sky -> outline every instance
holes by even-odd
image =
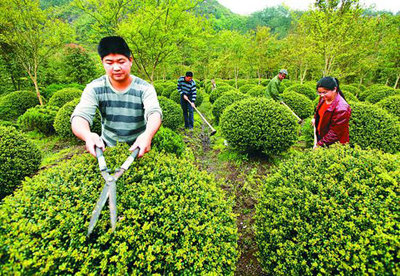
[[[217,0],[219,3],[228,8],[232,11],[239,14],[246,15],[250,14],[256,11],[260,11],[267,7],[278,6],[276,5],[284,4],[290,8],[296,10],[307,10],[310,6],[316,0]],[[374,5],[376,10],[387,10],[396,13],[400,11],[400,0],[360,0],[361,4],[367,7]]]

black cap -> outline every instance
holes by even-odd
[[[102,59],[106,56],[110,54],[120,54],[125,56],[129,58],[131,56],[131,52],[127,44],[123,38],[118,36],[108,36],[110,37],[105,37],[100,40],[98,47],[98,53]]]
[[[186,72],[185,76],[188,77],[193,77],[193,73],[189,71],[187,72]]]
[[[335,87],[339,87],[339,83],[338,79],[328,76],[320,79],[317,83],[317,84],[316,88],[318,89],[320,87],[326,88],[330,90],[334,90]]]

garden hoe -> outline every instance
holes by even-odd
[[[216,131],[206,119],[195,106],[194,108],[196,111],[200,116],[205,123],[210,127],[211,131],[210,136],[214,135],[216,132]],[[186,100],[191,104],[192,104],[190,100]]]
[[[121,175],[128,169],[137,156],[140,149],[136,148],[119,169],[117,169],[114,175],[110,175],[108,170],[106,164],[103,152],[100,148],[96,147],[96,156],[98,160],[100,170],[102,175],[106,182],[101,193],[91,217],[87,235],[89,237],[93,230],[97,222],[100,215],[101,211],[105,204],[108,197],[109,201],[110,217],[111,221],[112,231],[115,229],[117,220],[116,195],[116,182]]]
[[[301,124],[303,121],[290,107],[282,101],[280,103],[287,107],[291,112],[297,119],[299,124]]]

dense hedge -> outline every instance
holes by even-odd
[[[364,151],[360,149],[338,145],[329,149],[323,149],[301,153],[281,163],[274,173],[265,180],[256,210],[256,238],[260,253],[259,258],[264,270],[271,275],[397,275],[400,270],[399,254],[400,234],[399,228],[400,212],[399,198],[400,168],[400,160],[394,156],[376,151]]]
[[[53,124],[55,130],[58,135],[64,138],[76,138],[72,131],[71,126],[70,119],[73,112],[80,100],[79,98],[75,98],[75,99],[69,102],[64,105],[58,111]],[[91,127],[91,131],[96,133],[100,135],[101,133],[101,116],[99,111],[97,110]]]
[[[169,128],[173,130],[175,130],[184,125],[184,119],[181,106],[172,100],[162,96],[158,98],[163,114],[162,125]]]
[[[255,98],[251,98],[236,102],[226,108],[221,117],[221,128],[223,135],[227,140],[230,146],[241,151],[254,152],[262,152],[269,156],[281,153],[293,145],[297,138],[297,134],[298,126],[297,121],[288,109],[271,100],[264,98]]]
[[[159,151],[163,151],[176,154],[177,156],[181,156],[184,151],[185,147],[185,144],[182,136],[178,134],[172,130],[166,127],[161,127],[158,131],[154,137],[152,141],[152,148],[153,148]]]
[[[179,96],[179,93],[177,89],[177,84],[170,84],[166,86],[165,86],[161,95],[166,97],[169,98],[174,94],[178,94]]]
[[[284,91],[284,93],[291,91],[307,96],[310,100],[314,100],[317,96],[317,92],[308,86],[303,84],[296,84],[286,88]]]
[[[394,95],[396,96],[391,96],[384,99],[378,102],[377,105],[378,106],[384,109],[395,116],[399,119],[400,119],[400,95]]]
[[[48,105],[55,106],[59,107],[60,108],[65,104],[75,99],[76,98],[80,98],[82,94],[82,91],[76,88],[64,88],[54,93],[52,97],[49,100]]]
[[[86,237],[90,217],[104,183],[99,171],[96,159],[87,154],[81,155],[58,166],[47,170],[25,182],[23,190],[17,192],[14,197],[7,198],[0,208],[0,270],[5,274],[52,274],[56,275],[71,274],[116,275],[185,275],[206,274],[233,275],[238,255],[237,244],[238,237],[235,216],[232,211],[233,202],[226,200],[220,182],[207,173],[201,171],[189,161],[184,158],[177,159],[175,155],[151,151],[133,164],[117,182],[117,198],[118,220],[115,232],[111,233],[108,209],[106,205],[90,238]],[[109,168],[115,168],[121,165],[129,154],[127,145],[107,149],[105,156]]]
[[[221,116],[226,107],[227,107],[237,101],[248,98],[249,96],[245,94],[243,94],[237,91],[231,91],[233,92],[228,92],[224,94],[215,101],[212,107],[212,114],[213,114],[216,121],[218,123]]]
[[[220,96],[229,92],[233,92],[235,91],[239,92],[239,90],[231,87],[230,86],[227,86],[223,87],[219,87],[211,92],[210,94],[209,101],[213,104]]]
[[[85,87],[85,85],[79,84],[78,83],[62,84],[53,83],[46,87],[41,93],[41,95],[45,97],[46,99],[50,99],[53,94],[58,91],[65,88],[74,88],[78,89],[82,91]]]
[[[266,87],[265,87],[261,85],[256,85],[258,86],[254,86],[247,91],[245,92],[249,95],[255,97],[261,97],[265,96],[266,92]]]
[[[364,149],[369,147],[379,149],[390,153],[394,153],[400,151],[400,125],[398,121],[386,111],[374,105],[366,103],[357,102],[350,102],[352,112],[349,124],[350,138],[350,144],[357,144]]]
[[[396,95],[400,95],[400,90],[398,90],[388,87],[379,89],[373,91],[366,97],[366,101],[370,102],[371,103],[376,103],[383,99],[387,97]]]
[[[16,91],[2,97],[0,100],[0,118],[3,120],[16,120],[20,116],[25,113],[27,109],[34,107],[39,104],[39,100],[34,92],[26,91]]]
[[[240,92],[245,94],[251,89],[257,86],[256,84],[244,84],[246,85],[242,85],[239,89]]]
[[[301,127],[301,137],[303,141],[304,141],[307,148],[312,148],[314,145],[314,128],[311,123],[313,116],[310,117],[304,120]]]
[[[41,155],[37,146],[28,140],[18,131],[14,127],[0,126],[0,199],[7,195],[11,194],[24,178],[33,174],[37,171],[41,162]],[[1,253],[0,258],[1,260]]]
[[[355,96],[357,97],[361,92],[362,91],[358,88],[354,86],[350,85],[341,85],[340,88],[345,95],[348,95],[346,94],[350,93]]]
[[[295,113],[302,119],[304,119],[312,115],[314,111],[314,109],[312,101],[304,95],[291,91],[281,94],[281,96],[283,100],[293,111]]]
[[[358,97],[359,100],[364,101],[365,101],[367,97],[373,93],[378,90],[385,89],[389,88],[388,87],[388,86],[380,84],[376,84],[369,86],[366,90],[362,91]]]
[[[28,109],[23,115],[18,118],[18,123],[21,129],[26,131],[35,130],[47,135],[53,134],[55,131],[53,124],[56,116],[59,109],[57,106],[42,106],[38,105],[38,106]]]

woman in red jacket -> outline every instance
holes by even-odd
[[[337,142],[344,144],[349,142],[349,121],[351,114],[351,109],[349,105],[346,101],[342,92],[339,87],[339,82],[336,78],[330,77],[324,77],[317,82],[317,90],[320,97],[312,123],[314,126],[316,137],[314,147],[314,149],[325,145],[328,146]]]

